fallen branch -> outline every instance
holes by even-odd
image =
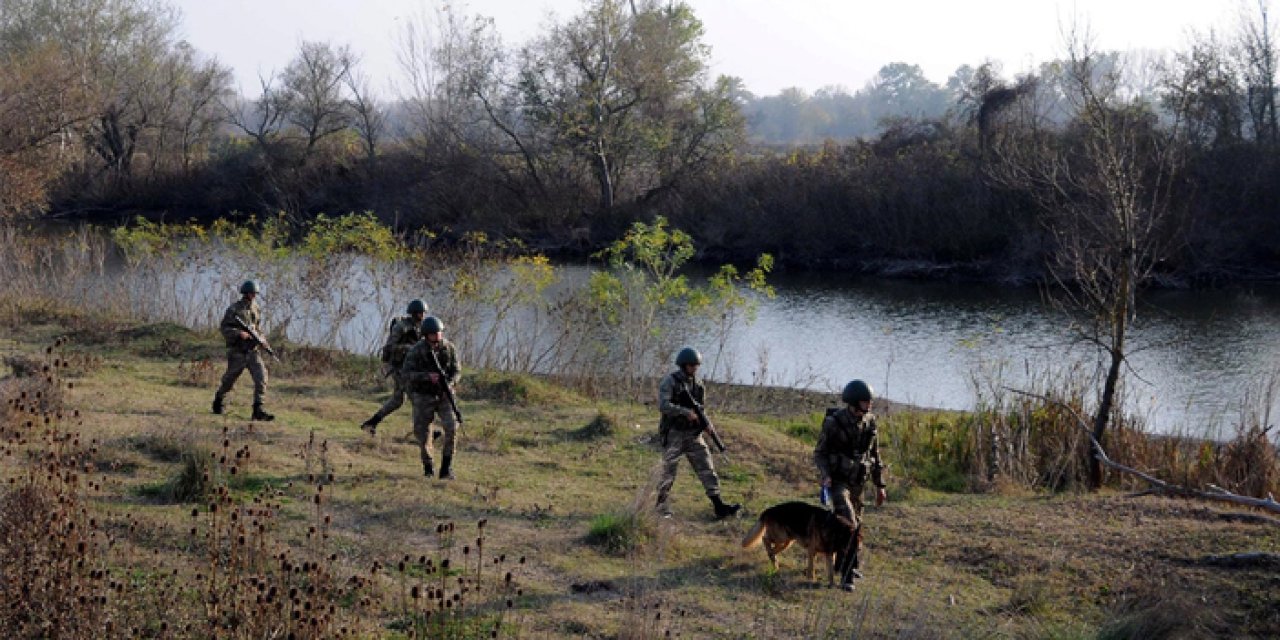
[[[1280,503],[1270,494],[1265,498],[1257,498],[1235,494],[1215,485],[1209,485],[1210,492],[1170,483],[1138,470],[1111,460],[1092,433],[1089,425],[1075,409],[1067,404],[1047,396],[1007,387],[1003,387],[1008,391],[1040,400],[1067,410],[1073,417],[1089,439],[1095,456],[1104,466],[1139,478],[1150,484],[1153,489],[1162,493],[1202,499],[1219,501],[1262,509],[1280,514]],[[1280,520],[1268,520],[1273,524],[1280,525]]]

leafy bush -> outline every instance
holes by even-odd
[[[652,524],[642,512],[634,511],[611,512],[598,515],[592,519],[587,537],[587,542],[600,546],[607,552],[615,554],[625,554],[648,540],[652,533]]]

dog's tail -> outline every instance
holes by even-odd
[[[766,525],[762,517],[756,524],[750,532],[742,539],[742,548],[751,548],[760,543],[765,533]]]

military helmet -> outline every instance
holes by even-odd
[[[422,321],[421,330],[423,334],[439,333],[444,330],[444,325],[442,321],[434,316],[428,316]]]
[[[702,358],[700,354],[696,349],[689,347],[685,347],[676,355],[675,364],[678,366],[682,366],[690,364],[701,364]]]
[[[240,294],[259,293],[259,286],[255,280],[247,280],[242,283],[239,289]]]
[[[420,299],[414,299],[408,304],[406,312],[411,315],[417,313],[421,313],[425,314],[427,310],[427,305]]]
[[[873,390],[870,385],[861,380],[851,380],[844,388],[841,395],[842,401],[851,405],[861,401],[872,401],[874,394]]]

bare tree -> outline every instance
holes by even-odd
[[[1280,125],[1277,120],[1276,97],[1277,48],[1268,0],[1256,0],[1257,14],[1250,14],[1242,8],[1240,20],[1239,43],[1243,79],[1246,93],[1246,103],[1255,139],[1265,144],[1271,145],[1276,143],[1280,134]]]
[[[284,93],[275,88],[275,74],[259,75],[260,92],[257,99],[250,101],[243,100],[239,95],[227,95],[222,103],[228,122],[255,140],[263,151],[270,154],[271,149],[279,138],[286,123],[286,115],[291,107]]]
[[[1048,267],[1057,285],[1052,299],[1063,308],[1086,318],[1079,335],[1099,348],[1102,355],[1102,384],[1092,425],[1092,436],[1104,445],[1129,351],[1129,330],[1138,317],[1137,295],[1170,249],[1169,230],[1174,221],[1169,188],[1180,163],[1175,137],[1177,126],[1161,128],[1148,105],[1122,101],[1118,93],[1119,66],[1111,63],[1105,71],[1099,69],[1099,54],[1091,48],[1088,38],[1073,31],[1068,38],[1068,57],[1063,62],[1062,89],[1074,116],[1065,129],[1055,130],[1042,120],[998,141],[992,174],[998,181],[1030,193],[1044,211],[1047,228],[1056,245]],[[1091,485],[1101,485],[1103,467],[1095,457],[1090,459]]]
[[[546,175],[553,172],[551,156],[547,151],[552,141],[532,127],[517,89],[528,80],[512,65],[509,53],[496,30],[492,19],[478,16],[468,19],[446,7],[430,15],[423,14],[406,24],[399,45],[399,60],[407,78],[405,100],[412,112],[412,140],[424,149],[452,151],[475,150],[488,160],[501,185],[521,202],[527,203],[526,180],[542,197],[548,193]]]
[[[368,78],[362,73],[353,69],[346,74],[345,80],[350,95],[349,104],[352,126],[359,136],[364,145],[367,160],[371,163],[375,160],[379,144],[385,132],[386,120],[384,108],[373,94]]]
[[[200,60],[193,49],[184,43],[179,50],[181,58],[176,64],[176,73],[181,74],[182,80],[175,83],[174,108],[172,126],[178,138],[179,154],[179,163],[183,172],[189,172],[196,158],[197,150],[203,145],[207,145],[223,116],[220,106],[231,94],[231,70],[221,65],[216,59]]]
[[[298,54],[285,70],[281,76],[283,100],[290,106],[285,115],[288,121],[302,132],[305,146],[304,155],[309,155],[320,140],[349,128],[352,121],[352,114],[343,91],[347,77],[357,60],[348,47],[335,47],[326,42],[304,42],[300,44]]]

